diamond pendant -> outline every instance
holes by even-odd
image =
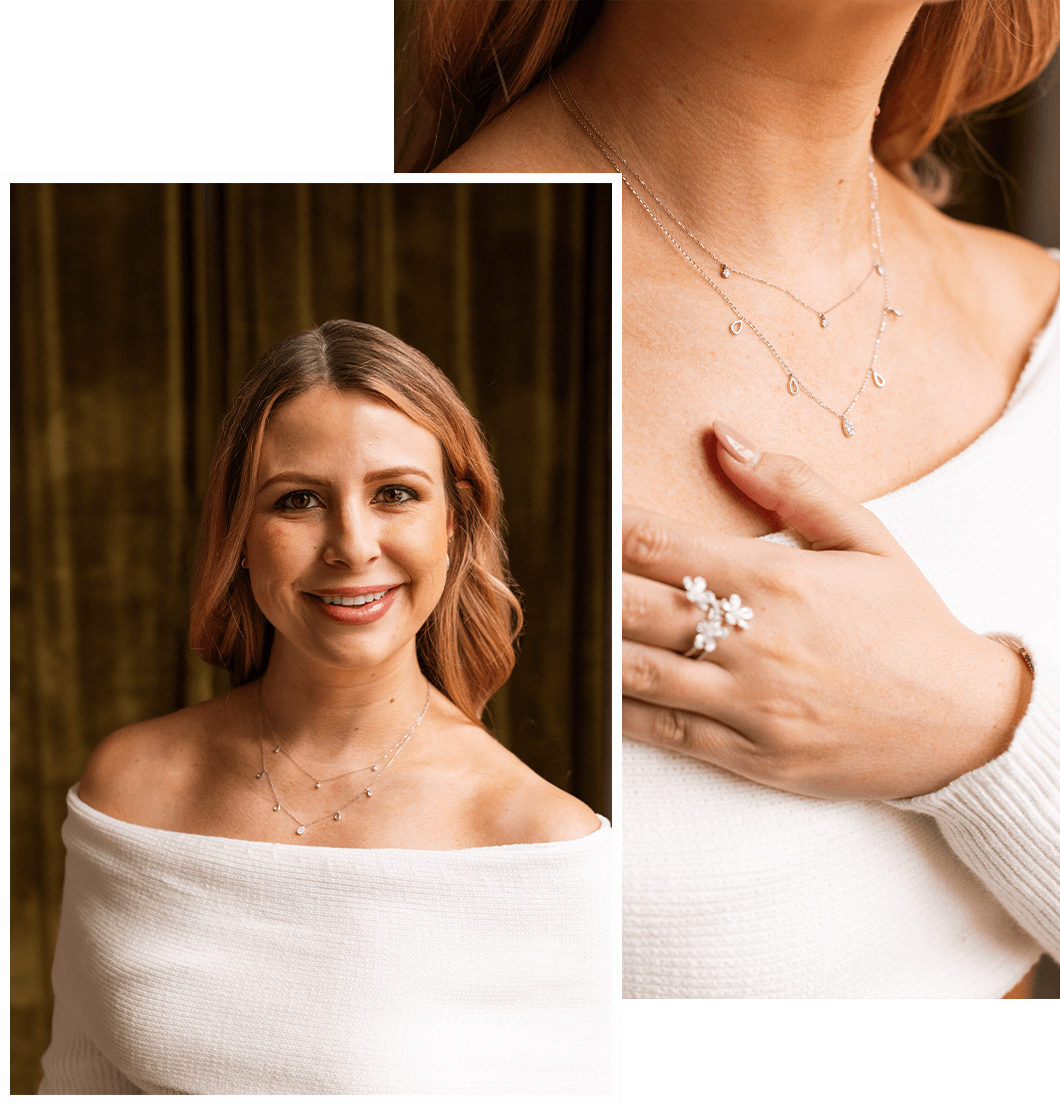
[[[820,317],[820,324],[822,328],[826,328],[829,324],[828,320],[825,315],[822,314]]]
[[[305,825],[302,825],[297,828],[296,833],[298,835],[304,834],[306,827]]]
[[[315,789],[320,789],[322,785],[323,784],[319,781],[315,783]]]
[[[277,804],[273,806],[273,810],[278,813],[281,809],[281,808],[280,804]]]
[[[792,396],[797,396],[799,390],[799,386],[794,376],[789,374],[787,389]]]
[[[722,278],[729,278],[731,274],[731,271],[727,265],[723,264],[721,270],[720,274]]]
[[[738,335],[741,331],[743,327],[743,319],[739,318],[729,325],[730,332],[734,335]]]
[[[875,385],[880,388],[884,387],[886,382],[884,377],[873,369],[872,375]]]
[[[853,424],[845,417],[842,420],[842,426],[845,436],[850,437],[854,436],[855,428]]]
[[[334,815],[333,820],[337,821],[341,820],[341,811],[337,811]]]

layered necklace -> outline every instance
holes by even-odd
[[[839,419],[844,435],[849,438],[855,435],[855,426],[849,416],[871,380],[877,388],[883,388],[887,382],[876,369],[881,341],[887,325],[888,314],[899,318],[902,313],[891,305],[880,223],[877,179],[874,170],[874,158],[869,154],[871,259],[868,271],[855,287],[836,303],[823,310],[813,307],[789,289],[740,269],[724,261],[679,219],[621,155],[593,122],[574,96],[564,75],[565,97],[550,71],[549,79],[563,105],[604,157],[621,176],[624,183],[661,232],[707,284],[718,294],[735,316],[727,328],[733,336],[738,336],[746,325],[766,347],[787,375],[787,391],[796,397],[801,391],[821,407]],[[883,279],[884,303],[868,369],[856,394],[842,411],[835,409],[815,394],[797,375],[775,346],[689,253],[662,222],[629,178],[634,179],[663,213],[718,266],[719,279],[727,280],[734,276],[742,277],[780,292],[818,317],[821,329],[829,325],[829,315],[853,297],[875,272]]]
[[[303,835],[308,827],[326,821],[340,821],[344,810],[362,798],[370,798],[377,782],[411,738],[426,714],[430,699],[430,688],[423,708],[410,730],[399,738],[371,764],[356,768],[332,777],[321,779],[301,766],[277,741],[271,721],[264,707],[261,686],[259,682],[259,739],[261,754],[261,769],[256,775],[256,779],[266,778],[273,796],[273,811],[285,813],[296,824],[295,835]],[[273,755],[283,755],[304,775],[312,781],[314,790],[320,790],[325,783],[336,781],[362,772],[372,771],[371,781],[340,806],[312,820],[301,818],[285,804],[266,765],[266,745],[264,739],[264,723],[269,727]]]

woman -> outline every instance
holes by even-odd
[[[480,12],[478,50],[440,5],[418,30],[424,58],[445,53],[452,64],[421,69],[423,101],[442,105],[435,125],[419,128],[440,149],[473,135],[438,167],[455,171],[621,171],[624,177],[624,716],[625,993],[630,997],[1005,996],[1046,949],[1060,953],[1060,606],[1044,552],[1060,539],[1055,488],[1027,472],[1055,473],[1060,349],[1057,258],[1025,241],[947,220],[925,198],[913,165],[948,120],[1017,91],[1044,67],[1060,36],[1057,4],[784,2],[607,4],[577,43],[566,4],[516,49],[515,11],[493,24]]]
[[[115,732],[98,747],[69,799],[67,880],[54,972],[57,1010],[40,1093],[193,1093],[601,1092],[607,1086],[609,959],[606,948],[608,827],[587,806],[537,777],[491,737],[480,721],[485,702],[510,674],[520,609],[505,581],[499,487],[478,427],[445,377],[422,355],[374,326],[335,320],[280,342],[249,373],[220,432],[204,514],[190,634],[195,649],[228,672],[236,689],[222,698]]]

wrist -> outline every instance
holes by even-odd
[[[1033,685],[1032,664],[1028,655],[1026,662],[1018,650],[1023,645],[1015,638],[1001,638],[1001,634],[980,638],[983,644],[983,657],[980,686],[983,692],[981,700],[982,719],[977,728],[980,738],[974,764],[968,767],[962,774],[975,769],[1003,754],[1009,747],[1017,729],[1029,706]]]

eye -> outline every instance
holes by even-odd
[[[389,485],[379,489],[376,494],[376,499],[386,505],[399,505],[420,498],[412,488],[400,485]]]
[[[296,490],[285,495],[278,500],[276,507],[281,510],[298,511],[304,511],[320,505],[320,500],[315,494],[306,490]]]

